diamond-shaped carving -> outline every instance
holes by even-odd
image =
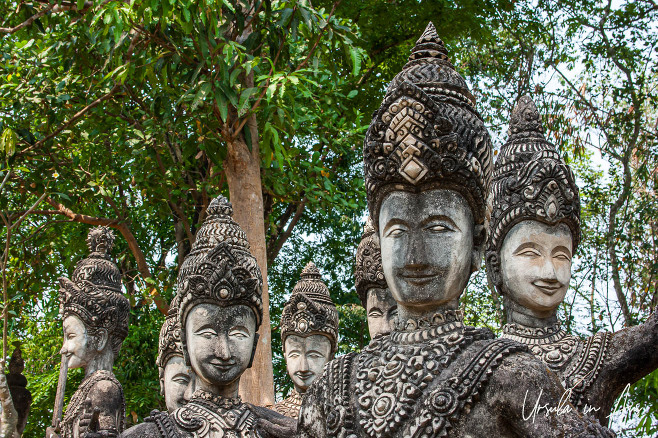
[[[400,170],[401,175],[406,179],[413,184],[417,184],[420,180],[428,171],[426,167],[419,161],[413,156],[409,156],[402,164]]]

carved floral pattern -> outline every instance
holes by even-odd
[[[297,390],[293,389],[287,398],[280,402],[275,404],[273,408],[275,411],[283,415],[293,418],[298,418],[299,414],[302,404],[302,396]]]

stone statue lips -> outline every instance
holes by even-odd
[[[237,363],[235,360],[232,359],[224,361],[225,360],[216,360],[210,361],[210,365],[211,365],[216,368],[223,372],[226,372],[230,370],[235,367]]]
[[[536,280],[532,282],[533,285],[545,294],[551,296],[563,288],[563,284],[557,281]]]
[[[306,380],[314,376],[315,374],[314,372],[310,371],[298,371],[294,373],[298,377],[303,380]]]
[[[398,275],[404,279],[408,282],[415,286],[422,286],[428,284],[436,278],[441,276],[442,272],[438,269],[427,267],[429,268],[414,269],[416,268],[404,268],[400,270]]]

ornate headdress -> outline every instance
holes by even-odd
[[[449,61],[447,51],[442,40],[438,36],[433,24],[429,23],[424,33],[417,42],[403,70],[394,78],[380,107],[374,116],[364,141],[364,172],[369,210],[374,226],[378,227],[379,208],[386,195],[392,191],[403,190],[417,192],[439,187],[454,190],[462,194],[470,204],[477,224],[484,224],[486,199],[492,164],[492,150],[490,136],[479,113],[474,108],[475,100],[464,80]]]
[[[488,240],[486,254],[487,272],[496,288],[501,292],[500,253],[505,236],[514,225],[524,220],[536,220],[551,225],[563,222],[571,229],[574,253],[580,240],[580,205],[578,191],[573,173],[557,152],[554,145],[546,140],[539,113],[530,96],[522,96],[511,114],[508,141],[501,149],[495,164],[492,184],[487,207],[490,215]]]
[[[60,313],[64,319],[71,314],[80,318],[90,331],[102,328],[108,331],[114,354],[118,354],[121,344],[128,333],[130,305],[128,301],[121,293],[121,275],[119,269],[111,259],[110,254],[115,239],[109,228],[103,227],[96,227],[89,232],[87,242],[91,255],[77,263],[71,280],[64,277],[59,278],[60,286]]]
[[[161,328],[159,338],[158,357],[157,355],[156,363],[159,368],[161,377],[163,375],[164,369],[169,359],[176,356],[183,357],[181,341],[180,325],[178,321],[178,311],[173,302]]]
[[[197,233],[195,241],[189,254],[185,259],[179,271],[177,282],[178,317],[181,330],[181,341],[184,355],[186,355],[185,324],[188,313],[197,304],[210,303],[225,307],[239,305],[244,305],[252,309],[256,317],[256,329],[260,326],[263,316],[262,289],[262,278],[260,269],[255,258],[250,252],[250,247],[244,232],[232,217],[233,211],[231,203],[222,195],[212,200],[207,210],[207,217]]]
[[[383,271],[380,247],[378,236],[370,218],[368,218],[364,227],[364,231],[356,253],[355,282],[357,293],[365,310],[367,302],[367,291],[371,288],[381,288],[386,289],[388,286]]]
[[[301,273],[301,278],[294,287],[290,298],[284,307],[281,320],[281,337],[284,344],[287,336],[292,334],[304,337],[316,334],[321,334],[330,338],[333,354],[337,348],[337,344],[339,317],[335,305],[332,301],[326,284],[322,281],[320,272],[313,262],[309,262]]]

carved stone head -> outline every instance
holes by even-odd
[[[472,271],[478,269],[484,240],[485,201],[490,179],[492,160],[491,139],[464,80],[449,61],[446,48],[430,23],[412,51],[409,61],[392,82],[379,110],[375,113],[364,142],[364,170],[369,212],[379,233],[383,266],[388,286],[399,305],[419,308],[448,304],[455,305]],[[433,259],[440,254],[440,260]]]
[[[178,313],[177,304],[174,299],[160,331],[158,356],[156,362],[159,369],[159,375],[161,388],[161,392],[165,398],[165,402],[169,413],[185,404],[193,392],[194,381],[194,374],[189,366],[184,361],[180,336],[180,325],[178,322]]]
[[[487,273],[499,293],[524,307],[534,307],[539,313],[554,310],[564,297],[570,276],[571,259],[580,241],[580,208],[578,192],[573,173],[557,152],[554,145],[546,140],[539,113],[531,97],[523,96],[512,112],[509,130],[509,139],[501,149],[496,162],[488,205],[490,217],[486,255]]]
[[[370,218],[368,218],[364,227],[364,231],[356,253],[355,283],[357,292],[367,315],[369,332],[372,339],[379,334],[387,333],[392,330],[397,311],[397,304],[390,293],[383,271],[379,239]]]
[[[64,277],[60,278],[60,313],[64,322],[64,344],[63,349],[69,356],[69,368],[84,367],[96,356],[108,350],[115,358],[119,351],[122,343],[128,333],[130,304],[121,293],[121,275],[115,263],[111,260],[110,253],[115,238],[109,228],[97,227],[89,232],[87,242],[91,252],[89,256],[78,263],[70,280]]]
[[[288,372],[298,392],[304,392],[320,374],[324,366],[333,356],[336,352],[339,320],[336,308],[331,299],[328,288],[322,280],[320,272],[312,261],[302,271],[301,278],[294,287],[290,299],[283,308],[281,323],[281,335]]]
[[[207,210],[207,217],[198,232],[190,253],[182,264],[178,277],[178,314],[181,332],[180,336],[185,363],[192,367],[199,384],[216,387],[224,385],[236,384],[244,370],[250,366],[256,346],[257,331],[263,318],[262,297],[262,279],[260,270],[255,258],[251,255],[248,241],[244,232],[232,218],[233,208],[226,198],[220,196],[212,201]]]

